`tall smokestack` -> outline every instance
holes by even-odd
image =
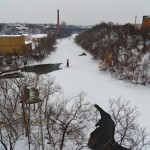
[[[57,11],[57,33],[61,32],[60,31],[60,27],[59,16],[59,8]]]

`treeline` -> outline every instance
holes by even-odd
[[[100,64],[99,66],[101,70],[105,70],[110,71],[113,76],[118,79],[124,80],[130,82],[134,84],[150,84],[150,35],[148,31],[148,29],[139,29],[134,26],[130,24],[122,25],[115,25],[112,23],[104,23],[104,22],[78,35],[75,39],[76,43],[78,44],[84,49],[88,51],[92,54],[94,58],[100,60]]]

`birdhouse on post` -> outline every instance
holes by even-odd
[[[33,104],[38,103],[42,101],[39,97],[39,93],[38,89],[34,88],[31,88],[29,89],[25,87],[23,90],[22,99],[21,97],[21,102],[23,102],[27,104]]]
[[[39,93],[38,89],[34,88],[30,88],[29,91],[29,98],[27,102],[27,104],[33,104],[38,103],[42,101],[39,97]]]

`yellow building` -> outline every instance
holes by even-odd
[[[30,43],[25,42],[25,36],[19,35],[12,36],[10,35],[6,35],[4,36],[0,36],[0,55],[5,55],[3,54],[10,55],[23,55],[31,51],[32,49],[32,45],[30,41]]]

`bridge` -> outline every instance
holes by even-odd
[[[79,26],[71,25],[61,26],[60,24],[59,32],[58,34],[57,27],[56,26],[52,26],[48,28],[46,28],[44,32],[47,33],[56,33],[58,37],[65,37],[69,36],[74,33],[80,33],[85,31],[91,27],[85,26]]]

